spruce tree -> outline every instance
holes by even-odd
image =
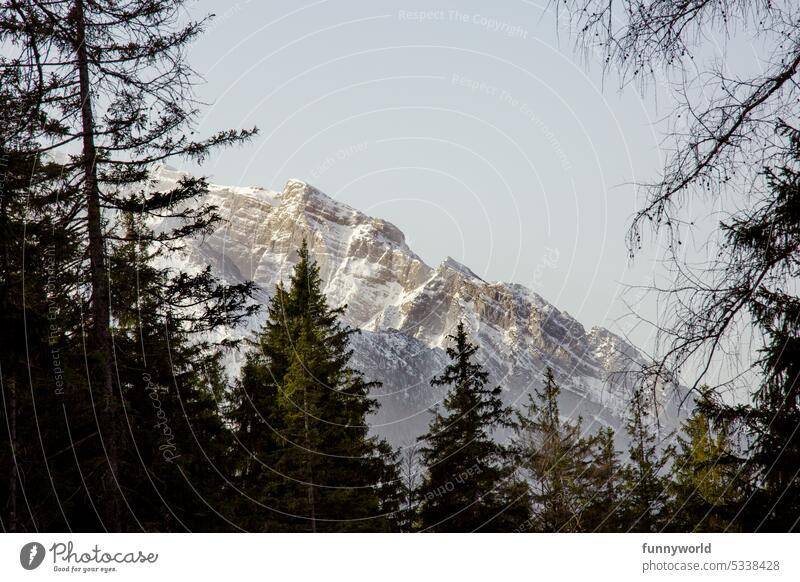
[[[736,473],[749,479],[742,504],[733,517],[733,527],[746,531],[798,531],[800,508],[800,380],[800,303],[794,284],[800,270],[800,130],[780,121],[778,131],[786,140],[787,160],[781,165],[764,170],[766,189],[762,192],[756,192],[758,203],[755,207],[732,216],[721,225],[725,238],[724,249],[732,267],[725,274],[736,281],[735,286],[726,282],[723,298],[729,303],[734,301],[748,311],[752,321],[763,334],[763,346],[755,364],[762,376],[750,392],[749,403],[730,406],[716,399],[706,407],[706,415],[717,430],[731,430],[742,443],[737,449]]]
[[[29,531],[79,529],[92,519],[92,507],[82,505],[80,476],[75,470],[69,443],[75,441],[76,449],[85,445],[78,434],[71,442],[68,423],[79,422],[71,405],[69,385],[80,375],[79,361],[71,357],[74,338],[80,334],[80,311],[70,300],[69,292],[77,283],[71,269],[79,259],[76,233],[70,229],[65,217],[70,211],[70,184],[60,179],[62,168],[41,156],[28,128],[34,100],[31,94],[20,95],[13,87],[24,76],[15,68],[0,68],[0,424],[3,434],[0,438],[0,530],[5,531]],[[83,513],[88,519],[71,523],[68,517]]]
[[[591,441],[581,437],[581,419],[576,422],[564,421],[560,418],[558,399],[560,388],[556,382],[552,369],[547,368],[542,389],[535,389],[535,396],[530,394],[524,413],[518,413],[515,446],[520,465],[524,470],[531,489],[532,515],[530,529],[543,532],[568,532],[583,531],[585,527],[583,493],[588,485]]]
[[[647,532],[659,532],[665,524],[667,507],[669,502],[668,480],[663,471],[672,454],[672,447],[659,448],[657,440],[658,435],[653,418],[653,404],[650,398],[650,392],[640,387],[633,392],[630,404],[630,410],[626,425],[626,429],[629,440],[629,462],[625,469],[625,483],[624,487],[626,531]]]
[[[588,472],[588,482],[585,490],[581,496],[583,505],[582,520],[583,531],[596,532],[611,532],[624,531],[623,492],[624,471],[619,453],[616,449],[614,431],[610,426],[600,430],[592,439],[591,459]]]
[[[401,497],[396,455],[384,442],[368,434],[367,416],[378,406],[368,393],[376,383],[366,381],[362,373],[351,366],[350,337],[358,331],[340,322],[345,308],[330,308],[323,293],[318,265],[310,256],[307,244],[303,242],[288,288],[279,284],[268,308],[268,317],[255,350],[249,355],[228,412],[235,426],[237,475],[244,495],[237,503],[251,509],[247,529],[321,532],[330,531],[389,531]]]
[[[248,351],[238,379],[235,385],[226,410],[226,415],[233,428],[233,447],[229,456],[232,462],[231,480],[236,490],[228,501],[227,512],[235,516],[237,526],[247,531],[282,531],[286,529],[287,516],[280,513],[276,506],[281,494],[283,479],[275,468],[282,443],[278,430],[282,425],[278,405],[279,384],[283,377],[279,370],[280,348],[270,350],[265,346],[268,335],[265,328],[256,348]],[[270,317],[274,314],[270,304]]]
[[[747,304],[754,321],[764,333],[764,344],[758,364],[763,372],[763,380],[751,395],[751,405],[738,408],[732,418],[752,436],[746,466],[752,471],[756,492],[741,516],[748,531],[800,531],[800,373],[800,302],[795,287],[765,278],[748,298]],[[746,260],[761,273],[771,273],[776,270],[782,276],[795,280],[800,272],[800,135],[798,129],[781,124],[780,128],[789,140],[791,156],[786,164],[766,171],[769,201],[749,215],[736,217],[724,226],[730,245],[741,260]],[[731,418],[726,412],[722,417]]]
[[[256,307],[246,304],[251,284],[223,285],[210,278],[207,270],[193,276],[174,274],[170,268],[154,266],[164,251],[152,242],[149,230],[140,216],[126,212],[120,221],[125,228],[125,240],[116,246],[110,258],[111,276],[110,285],[116,358],[116,374],[124,399],[131,454],[124,455],[119,469],[120,483],[133,519],[146,531],[212,531],[230,528],[231,517],[223,514],[221,506],[227,495],[227,451],[230,446],[218,407],[227,388],[221,361],[225,347],[206,336],[221,327],[232,327],[242,322]]]
[[[421,531],[470,532],[511,531],[525,524],[529,516],[526,484],[516,475],[510,450],[493,438],[499,430],[511,428],[511,412],[500,400],[501,387],[488,387],[488,373],[476,359],[477,347],[470,343],[463,322],[459,322],[454,333],[447,337],[451,342],[446,351],[451,361],[442,374],[431,379],[432,386],[450,386],[441,409],[436,408],[427,433],[419,438],[423,445],[420,449],[424,474],[418,493],[420,501],[419,519]]]
[[[73,299],[82,279],[76,272],[81,260],[80,234],[68,218],[77,210],[72,200],[76,188],[64,178],[64,168],[41,154],[28,126],[35,99],[32,94],[21,94],[13,89],[20,78],[19,71],[11,68],[0,69],[0,394],[0,423],[3,427],[0,467],[5,478],[0,481],[0,524],[5,531],[78,531],[100,528],[95,509],[87,496],[75,458],[90,450],[97,451],[96,427],[92,428],[92,408],[80,389],[84,384],[81,307]]]
[[[174,250],[182,242],[211,228],[219,219],[215,209],[198,201],[208,187],[202,178],[183,178],[168,192],[153,191],[147,183],[155,166],[173,158],[190,158],[201,162],[215,147],[239,143],[253,132],[223,131],[201,141],[193,138],[197,110],[192,91],[197,77],[185,61],[186,48],[202,31],[207,20],[187,22],[183,14],[184,0],[60,0],[55,2],[34,0],[27,2],[12,1],[0,3],[0,41],[10,49],[0,59],[1,68],[15,71],[7,86],[28,109],[27,128],[40,153],[70,147],[79,152],[64,163],[65,180],[78,187],[70,196],[76,210],[68,215],[81,236],[83,262],[76,271],[83,280],[72,301],[85,304],[86,377],[90,390],[83,392],[98,418],[96,429],[102,448],[101,462],[87,471],[87,488],[96,503],[105,526],[115,532],[139,525],[123,516],[130,508],[119,485],[130,446],[123,416],[126,404],[113,365],[115,358],[109,265],[116,244],[125,236],[117,224],[118,212],[136,212],[144,218],[167,219],[168,228],[151,234],[153,242]],[[175,281],[189,284],[190,280],[176,275]],[[197,291],[203,291],[203,281],[195,280]]]
[[[774,307],[781,312],[766,326],[768,341],[762,361],[766,376],[761,388],[755,395],[753,405],[739,410],[739,419],[744,418],[753,438],[745,467],[753,473],[755,493],[749,506],[742,513],[747,531],[800,532],[800,318],[800,301],[795,299]]]
[[[729,426],[722,422],[713,425],[707,411],[713,409],[711,395],[704,390],[692,414],[683,424],[677,438],[677,448],[672,464],[670,485],[672,506],[669,510],[669,529],[677,531],[699,531],[703,532],[736,531],[740,528],[733,520],[749,493],[749,474],[742,469],[741,458],[737,455],[732,442]]]

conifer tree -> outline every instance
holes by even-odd
[[[545,532],[568,532],[581,531],[585,528],[583,494],[589,483],[589,467],[592,441],[581,437],[581,419],[576,422],[564,421],[560,418],[558,399],[560,390],[551,368],[546,369],[543,389],[535,389],[535,397],[530,394],[524,414],[519,413],[515,441],[515,445],[520,465],[524,470],[530,486],[532,507],[531,530]]]
[[[3,531],[80,530],[93,523],[93,509],[83,496],[80,476],[75,468],[73,451],[83,451],[87,443],[77,428],[88,418],[88,407],[76,405],[73,388],[81,376],[81,361],[75,357],[81,330],[79,309],[70,298],[79,283],[73,269],[80,259],[78,239],[67,218],[73,209],[70,203],[70,185],[61,179],[62,166],[42,158],[25,125],[31,112],[29,101],[12,90],[17,71],[10,69],[0,70],[0,424],[3,428],[0,451],[0,470],[5,477],[0,481],[0,527]]]
[[[37,454],[39,439],[49,442],[55,426],[46,424],[58,420],[56,405],[63,390],[63,374],[57,378],[52,355],[62,348],[58,304],[52,304],[52,320],[47,319],[51,309],[48,300],[57,301],[63,297],[60,293],[47,296],[47,275],[53,271],[50,257],[55,258],[55,247],[45,219],[35,208],[40,194],[29,179],[39,173],[37,157],[0,140],[0,389],[2,396],[0,407],[0,425],[3,431],[0,468],[4,477],[0,485],[2,531],[35,531],[39,528],[64,526],[63,518],[58,510],[58,492],[47,493],[47,465],[41,454]],[[37,263],[51,267],[34,270],[30,266]],[[45,424],[43,433],[37,432],[39,420]],[[66,367],[59,357],[58,373]],[[48,345],[53,325],[53,346]]]
[[[778,125],[778,131],[785,139],[787,158],[781,165],[764,170],[766,189],[755,193],[756,205],[731,217],[721,225],[725,239],[723,249],[730,267],[724,272],[725,284],[719,295],[726,305],[733,304],[748,312],[751,320],[763,334],[764,342],[760,357],[755,362],[763,377],[750,392],[750,403],[732,406],[715,399],[705,406],[705,413],[716,431],[730,430],[743,443],[735,450],[737,458],[735,473],[749,479],[741,506],[733,517],[733,527],[746,531],[798,531],[800,508],[800,432],[797,428],[800,424],[800,304],[794,285],[800,270],[800,130],[782,121]]]
[[[749,214],[736,216],[723,226],[732,252],[758,277],[755,292],[747,296],[747,306],[755,322],[764,333],[765,341],[758,364],[763,372],[763,380],[751,396],[751,404],[723,412],[722,417],[743,427],[753,437],[745,465],[753,476],[756,493],[740,515],[747,531],[800,531],[800,368],[800,302],[795,287],[783,280],[796,281],[800,271],[800,135],[800,131],[783,123],[778,127],[786,136],[791,155],[783,166],[765,170],[769,195],[764,203]]]
[[[268,339],[275,338],[277,334],[270,335],[266,330],[272,320],[274,306],[271,302],[269,318],[255,348],[248,350],[238,379],[235,384],[226,412],[227,417],[233,428],[233,440],[231,478],[235,491],[228,501],[227,512],[236,517],[236,525],[247,531],[284,531],[287,527],[288,516],[281,514],[277,507],[284,479],[275,469],[282,442],[279,435],[282,419],[278,406],[279,386],[284,374],[279,370],[282,348],[279,343],[270,350],[267,344]]]
[[[628,452],[630,461],[625,470],[625,518],[627,526],[626,531],[649,532],[659,532],[665,524],[667,507],[669,501],[668,480],[663,471],[672,454],[671,446],[659,450],[656,430],[652,416],[653,406],[650,396],[650,392],[640,387],[635,390],[630,401],[630,413],[625,426],[630,443]]]
[[[624,531],[623,494],[624,469],[615,445],[615,432],[610,426],[600,430],[592,439],[592,449],[586,489],[581,496],[583,506],[582,519],[583,531],[596,532],[611,532]]]
[[[122,390],[132,453],[123,456],[119,469],[120,483],[133,519],[146,531],[210,531],[230,528],[220,510],[227,491],[226,453],[230,446],[219,409],[226,387],[221,361],[225,342],[212,342],[207,335],[222,327],[234,327],[254,311],[255,306],[247,305],[251,284],[221,285],[208,276],[207,270],[195,276],[175,275],[170,268],[154,266],[164,251],[152,243],[148,228],[140,216],[126,212],[120,221],[125,227],[125,240],[116,246],[110,258],[111,277],[110,284],[112,310],[115,315],[113,330],[117,357],[115,371]]]
[[[76,211],[68,215],[81,236],[83,262],[78,270],[83,283],[73,300],[85,303],[86,339],[86,375],[91,391],[83,392],[95,410],[97,438],[101,441],[102,463],[87,471],[87,488],[95,499],[105,526],[115,532],[137,524],[123,518],[129,507],[119,484],[125,455],[130,451],[123,415],[125,404],[113,366],[115,360],[109,265],[116,244],[125,236],[116,223],[119,212],[135,212],[145,218],[167,219],[168,228],[152,234],[152,241],[175,250],[181,241],[208,230],[220,219],[213,208],[197,201],[208,188],[203,178],[184,178],[168,192],[155,192],[146,186],[155,166],[175,157],[202,161],[214,147],[239,143],[253,132],[224,131],[200,141],[193,138],[197,110],[192,91],[197,77],[185,61],[186,47],[201,33],[207,20],[187,22],[183,16],[184,0],[33,0],[0,2],[0,42],[12,49],[0,57],[1,68],[16,71],[8,86],[29,109],[27,128],[40,153],[70,147],[79,151],[64,164],[65,179],[76,188],[71,199]],[[204,281],[195,280],[198,292]]]
[[[459,322],[454,334],[447,336],[451,343],[446,350],[450,361],[442,374],[431,379],[432,386],[450,386],[441,409],[435,410],[428,432],[420,438],[422,445],[420,449],[424,473],[418,494],[420,501],[419,517],[421,530],[462,532],[485,531],[510,531],[523,525],[528,519],[527,486],[516,474],[511,452],[493,438],[499,430],[511,428],[511,412],[500,400],[501,387],[488,387],[488,374],[475,359],[477,347],[470,343],[463,322]]]
[[[762,361],[766,377],[751,406],[740,407],[736,417],[748,427],[753,439],[744,468],[754,476],[755,495],[741,514],[746,531],[800,532],[800,333],[800,301],[796,300],[783,302],[776,297],[777,303],[773,307],[779,314],[772,315],[776,320],[766,325],[768,341]]]
[[[736,455],[731,439],[729,427],[722,422],[715,428],[708,416],[708,410],[713,409],[711,395],[704,391],[692,414],[683,424],[677,438],[677,448],[672,465],[670,485],[672,506],[669,510],[669,529],[677,531],[737,531],[740,527],[732,521],[749,493],[748,474],[742,470],[741,458]]]
[[[321,532],[328,531],[389,531],[401,497],[396,455],[385,442],[368,435],[367,416],[378,406],[368,393],[376,383],[366,381],[362,373],[352,367],[349,339],[357,331],[339,321],[345,308],[330,308],[323,293],[319,270],[304,240],[288,288],[279,283],[268,309],[268,317],[255,351],[249,355],[230,407],[230,419],[235,423],[237,471],[245,495],[238,503],[251,507],[250,529]]]

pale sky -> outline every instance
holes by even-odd
[[[305,180],[337,199],[397,225],[405,232],[410,246],[432,266],[451,255],[487,280],[511,281],[527,285],[589,327],[602,324],[615,330],[614,320],[627,311],[618,297],[624,284],[646,284],[654,267],[653,252],[644,252],[631,264],[625,245],[625,233],[636,204],[635,180],[653,181],[661,165],[662,118],[670,112],[668,95],[657,89],[643,96],[633,87],[620,91],[616,77],[604,81],[599,58],[576,52],[574,43],[544,2],[460,2],[247,1],[227,3],[199,0],[192,11],[217,13],[217,19],[188,55],[190,63],[206,78],[198,93],[211,106],[204,110],[200,132],[257,125],[261,133],[250,146],[214,155],[201,170],[218,184],[257,185],[279,190],[290,177]]]

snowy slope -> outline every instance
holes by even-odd
[[[290,180],[280,193],[257,188],[212,187],[207,201],[218,206],[226,222],[208,237],[196,241],[183,266],[201,267],[209,264],[228,282],[254,280],[260,288],[259,300],[265,301],[279,281],[287,277],[296,261],[296,251],[304,237],[321,269],[326,293],[332,305],[347,304],[346,321],[364,331],[355,341],[356,364],[371,378],[385,384],[374,393],[383,406],[372,420],[374,430],[397,444],[410,443],[427,425],[430,407],[441,399],[443,391],[429,387],[430,378],[441,371],[446,359],[443,349],[447,336],[461,318],[466,322],[493,382],[504,387],[507,402],[521,402],[540,382],[545,366],[552,366],[563,388],[562,413],[571,417],[583,416],[587,430],[594,422],[620,427],[631,387],[613,373],[634,368],[642,359],[636,349],[620,337],[603,328],[585,329],[579,322],[522,285],[484,281],[465,266],[450,258],[435,267],[429,266],[407,246],[403,232],[389,222],[366,215],[326,195],[303,181]],[[168,188],[182,173],[164,167],[158,172],[159,188]],[[674,424],[674,410],[667,408],[667,427]],[[261,322],[257,317],[248,327],[257,330]]]

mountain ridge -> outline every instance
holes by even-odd
[[[409,443],[427,427],[428,409],[444,397],[441,390],[430,388],[429,381],[446,364],[446,338],[460,319],[465,321],[493,383],[503,385],[506,402],[516,405],[540,383],[544,367],[553,367],[562,387],[562,411],[565,416],[586,418],[587,431],[596,423],[621,428],[632,385],[617,374],[638,366],[644,361],[637,349],[620,336],[598,325],[589,329],[527,287],[517,283],[487,282],[461,263],[449,256],[434,268],[426,263],[408,246],[404,233],[389,221],[373,217],[336,200],[302,180],[291,179],[280,193],[260,188],[211,185],[206,201],[216,205],[226,222],[209,235],[194,242],[185,259],[198,268],[209,265],[227,282],[255,281],[259,288],[258,301],[268,300],[276,284],[288,277],[296,261],[296,250],[304,238],[319,265],[325,293],[332,305],[348,305],[344,320],[363,332],[354,339],[355,363],[372,380],[384,382],[375,395],[383,405],[373,419],[373,429],[397,444]],[[166,188],[185,173],[164,167],[156,174],[157,188]],[[251,333],[261,327],[263,312],[242,333]],[[665,387],[659,397],[670,404]]]

